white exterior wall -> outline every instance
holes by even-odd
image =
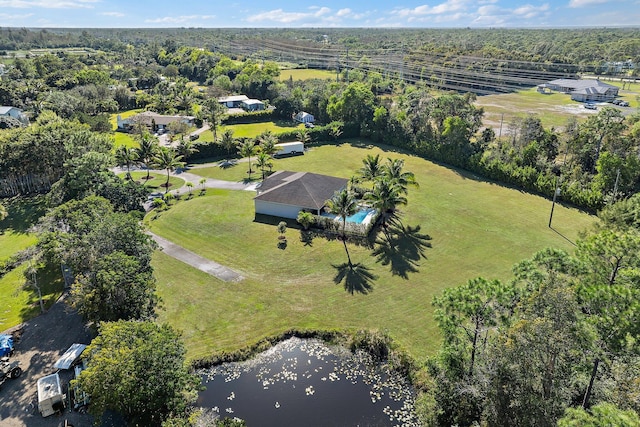
[[[299,213],[303,208],[295,206],[276,203],[255,199],[255,214],[263,214],[275,216],[285,218],[296,219]]]
[[[275,153],[276,156],[285,155],[293,153],[304,153],[304,144],[298,141],[298,142],[279,143],[274,145],[279,151]]]

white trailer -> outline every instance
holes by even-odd
[[[57,373],[40,378],[37,382],[38,400],[38,408],[43,417],[49,416],[63,409],[65,396],[62,392],[59,375]]]
[[[295,141],[296,142],[291,142],[275,144],[275,147],[279,150],[274,155],[274,157],[291,155],[304,154],[304,146],[303,142]]]

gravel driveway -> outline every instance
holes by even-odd
[[[0,387],[0,427],[53,427],[64,426],[66,421],[75,427],[92,426],[92,420],[90,416],[67,410],[65,413],[43,418],[37,410],[37,393],[36,384],[38,379],[46,375],[55,373],[53,366],[57,359],[74,343],[89,344],[93,334],[86,326],[81,317],[65,303],[66,292],[47,312],[24,323],[21,329],[20,337],[15,344],[15,353],[11,360],[18,360],[24,372],[19,378],[6,380]],[[66,384],[73,374],[68,371],[60,371],[61,380]]]

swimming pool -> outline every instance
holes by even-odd
[[[375,214],[376,210],[372,208],[368,208],[364,207],[366,208],[362,208],[353,215],[347,217],[345,221],[358,224],[365,224],[369,223]],[[321,217],[323,216],[331,218],[338,219],[340,218],[336,215],[328,213],[322,213]]]

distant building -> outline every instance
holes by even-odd
[[[162,115],[151,111],[147,111],[124,119],[123,120],[119,114],[117,117],[117,124],[118,130],[125,131],[129,131],[133,126],[138,124],[143,125],[149,128],[153,131],[156,131],[162,129],[166,129],[169,124],[176,122],[182,122],[191,125],[195,125],[195,117],[191,116],[180,116]]]
[[[0,106],[0,121],[7,124],[11,127],[16,126],[25,126],[29,124],[28,118],[19,108],[11,106]]]
[[[242,100],[241,106],[245,111],[252,112],[257,111],[261,111],[265,109],[265,106],[263,102],[255,99],[248,99],[243,101]]]
[[[228,108],[241,108],[243,100],[244,102],[250,99],[245,95],[234,95],[218,98],[218,102]]]
[[[301,123],[313,123],[315,120],[313,115],[309,113],[302,111],[297,113],[294,117],[295,120]]]
[[[570,94],[572,100],[583,102],[609,102],[615,99],[618,95],[618,87],[599,81],[601,80],[585,79],[578,80],[574,79],[557,79],[537,87],[538,91],[542,92],[547,89],[554,91]]]

